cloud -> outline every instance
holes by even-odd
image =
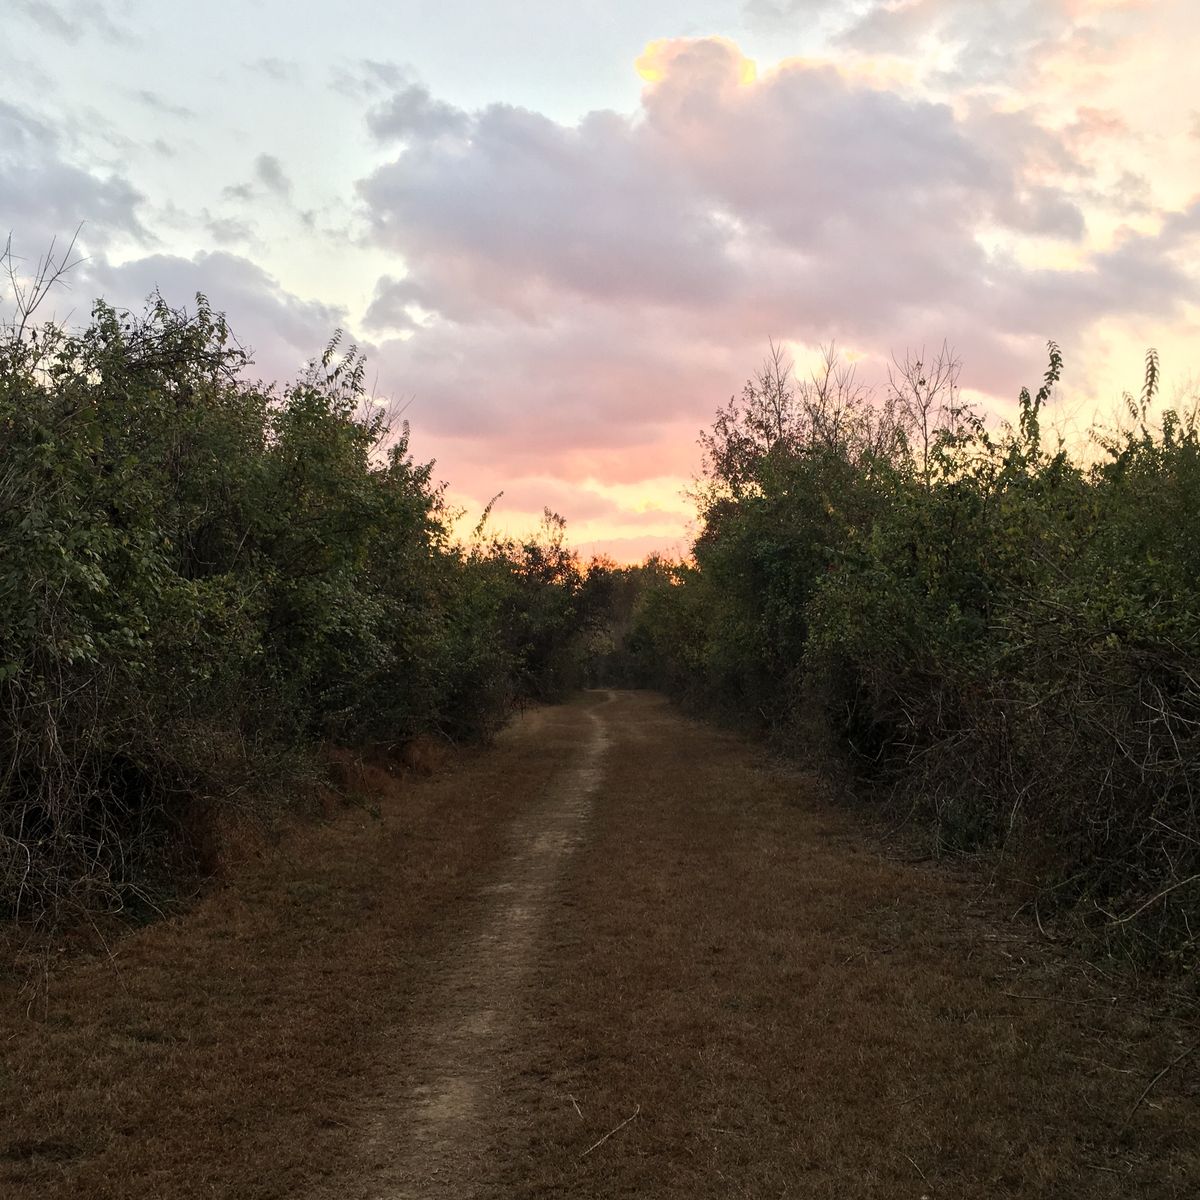
[[[353,63],[344,63],[332,68],[330,77],[333,90],[341,95],[354,99],[369,99],[390,91],[396,91],[410,82],[411,73],[409,69],[395,62],[363,58]]]
[[[724,285],[728,270],[719,248],[728,235],[720,219],[690,190],[687,178],[659,171],[655,139],[630,136],[629,123],[612,113],[596,113],[572,129],[529,111],[498,104],[470,118],[467,141],[414,137],[405,153],[359,184],[376,242],[402,253],[410,269],[409,300],[460,318],[494,307],[522,312],[531,320],[545,312],[548,298],[561,287],[583,295],[615,297],[633,293],[666,301],[681,301]]]
[[[829,21],[834,24],[843,23],[847,16],[864,6],[860,3],[856,5],[843,0],[743,0],[741,7],[743,19],[750,28],[762,28],[772,31],[804,29]]]
[[[20,244],[40,254],[54,237],[68,236],[83,225],[82,245],[90,251],[103,248],[122,235],[144,241],[151,240],[137,213],[144,199],[129,181],[117,174],[99,175],[73,163],[67,155],[61,130],[48,120],[0,100],[0,192],[4,208],[0,216]]]
[[[650,535],[607,537],[579,541],[578,547],[581,557],[587,560],[593,557],[609,558],[619,562],[643,562],[650,554],[657,554],[672,560],[683,560],[690,554],[692,538],[682,535],[667,537]]]
[[[299,82],[302,78],[302,72],[300,66],[296,61],[272,56],[259,58],[247,64],[248,69],[256,75],[264,76],[275,83],[288,84]]]
[[[739,387],[747,363],[757,359],[757,332],[748,346],[739,336],[733,345],[698,345],[680,337],[669,318],[600,303],[581,303],[536,326],[490,322],[465,328],[441,321],[413,336],[382,343],[374,358],[383,378],[414,399],[408,412],[419,434],[446,448],[453,481],[478,480],[478,492],[490,495],[505,488],[512,474],[544,472],[550,463],[561,478],[637,479],[661,473],[687,475],[694,464],[697,417],[708,417],[730,388]]]
[[[457,324],[509,318],[536,324],[560,306],[585,300],[667,307],[683,311],[693,327],[709,313],[734,334],[748,325],[871,332],[893,325],[906,310],[976,306],[994,281],[978,236],[985,228],[1078,242],[1086,230],[1081,208],[1051,173],[1086,175],[1086,167],[1062,137],[1024,114],[974,108],[958,115],[949,106],[868,85],[829,66],[789,63],[756,79],[731,43],[707,39],[656,43],[638,64],[648,82],[640,114],[593,113],[571,127],[526,110],[496,104],[473,114],[453,109],[431,125],[409,121],[404,149],[358,185],[374,243],[402,255],[408,273],[381,279],[370,315],[375,324],[409,328],[414,311],[434,312]],[[399,96],[401,109],[410,109],[408,90]]]
[[[508,104],[467,111],[438,101],[409,78],[367,116],[374,132],[399,142],[391,157],[358,184],[370,244],[404,264],[381,275],[367,314],[368,327],[390,336],[378,352],[382,375],[413,395],[412,420],[454,480],[484,501],[516,474],[632,481],[656,474],[686,478],[696,466],[695,433],[753,368],[770,336],[812,346],[834,337],[864,353],[863,376],[879,378],[890,350],[948,338],[965,357],[971,386],[1006,398],[1042,371],[1045,339],[1055,337],[1073,354],[1095,324],[1114,315],[1171,319],[1196,298],[1194,212],[1166,215],[1158,232],[1128,230],[1107,248],[1091,248],[1086,213],[1111,184],[1098,163],[1125,128],[1109,113],[1087,109],[1054,124],[1034,109],[973,96],[954,106],[823,63],[792,61],[758,72],[730,42],[708,38],[656,42],[638,62],[646,86],[637,113],[594,112],[571,126]],[[1062,266],[1040,265],[1030,247],[1063,247]],[[1136,183],[1126,179],[1110,208],[1130,203]]]
[[[286,198],[291,194],[292,185],[283,168],[281,161],[275,156],[264,153],[259,155],[255,162],[254,169],[257,180],[270,192],[280,197]]]
[[[174,104],[152,90],[140,89],[132,93],[142,104],[158,113],[168,116],[188,120],[194,120],[197,115],[195,110],[183,105]]]
[[[1116,316],[1136,317],[1150,315],[1160,320],[1181,316],[1188,304],[1200,302],[1200,281],[1183,265],[1194,261],[1200,238],[1200,201],[1186,211],[1170,215],[1157,234],[1147,235],[1127,231],[1113,248],[1093,255],[1085,269],[1073,271],[1010,268],[999,276],[993,302],[981,310],[998,328],[1011,332],[1048,332],[1048,336],[1074,336],[1096,321]]]
[[[45,33],[71,44],[76,44],[89,34],[96,34],[109,41],[120,41],[123,37],[122,32],[109,17],[102,4],[81,0],[70,3],[56,3],[51,0],[14,0],[16,11],[29,19]]]
[[[623,315],[599,306],[584,306],[515,338],[507,325],[478,326],[468,337],[454,324],[441,323],[411,339],[385,343],[379,351],[389,374],[415,395],[414,413],[425,427],[441,435],[486,438],[485,455],[499,445],[535,461],[548,450],[558,451],[575,444],[627,447],[643,438],[647,429],[679,415],[704,374],[704,364],[681,370],[672,347],[636,315]]]
[[[493,509],[493,515],[497,524],[502,524],[514,514],[538,517],[546,506],[563,515],[570,524],[599,521],[610,524],[615,521],[628,528],[663,526],[677,528],[692,516],[677,504],[670,508],[652,505],[633,510],[598,491],[586,482],[580,484],[568,483],[549,474],[534,474],[509,480]]]
[[[301,364],[319,355],[335,329],[347,326],[345,309],[293,296],[263,269],[245,257],[220,251],[199,253],[190,258],[165,254],[151,255],[116,265],[101,259],[88,264],[79,282],[93,295],[101,297],[117,307],[139,311],[146,297],[158,289],[170,306],[189,306],[197,292],[208,296],[214,308],[229,313],[233,333],[252,354],[255,363],[251,374],[269,381],[293,380],[300,372]]]
[[[216,242],[223,245],[251,242],[256,238],[253,226],[246,222],[233,218],[215,217],[205,211],[204,218],[205,227]]]
[[[372,134],[378,141],[405,140],[411,137],[430,139],[461,132],[468,123],[466,114],[453,106],[433,99],[425,86],[414,84],[392,94],[390,98],[376,106],[367,115],[367,125]]]
[[[265,193],[282,200],[291,200],[292,183],[278,157],[264,152],[257,156],[253,165],[253,180],[225,186],[221,194],[226,199],[250,204]]]
[[[416,330],[419,324],[409,310],[414,301],[410,288],[404,281],[385,274],[377,281],[374,294],[364,317],[366,327],[376,331],[397,333]]]
[[[807,30],[816,26],[827,33],[843,52],[905,60],[941,86],[1013,86],[1027,92],[1036,77],[1061,68],[1063,60],[1087,61],[1093,69],[1118,55],[1121,36],[1133,28],[1145,0],[1008,0],[992,3],[981,0],[743,0],[742,11],[747,24],[775,30]]]

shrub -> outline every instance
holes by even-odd
[[[868,793],[891,797],[927,821],[940,848],[997,848],[1040,904],[1069,906],[1129,950],[1194,962],[1200,918],[1200,671],[1200,434],[1195,413],[1166,412],[1155,428],[1148,417],[1158,378],[1157,357],[1148,355],[1146,383],[1123,431],[1094,434],[1104,458],[1090,466],[1042,443],[1041,419],[1063,366],[1054,344],[1038,393],[1022,392],[1018,427],[994,433],[957,398],[957,362],[945,351],[932,364],[908,359],[893,378],[889,404],[873,411],[833,364],[806,387],[788,380],[776,356],[704,439],[708,456],[694,566],[650,601],[641,645],[657,676],[678,691],[786,735],[816,713],[852,763]],[[689,635],[654,637],[652,630],[687,626]]]
[[[98,303],[84,331],[33,325],[22,311],[0,341],[0,908],[10,917],[52,916],[66,907],[119,907],[161,881],[198,801],[223,804],[271,787],[280,763],[324,743],[395,746],[429,731],[460,739],[488,736],[520,697],[553,698],[569,681],[579,577],[559,519],[547,538],[464,549],[454,544],[432,465],[413,461],[407,428],[392,430],[364,392],[362,359],[335,339],[299,382],[281,389],[247,382],[247,359],[203,296],[189,315],[154,297],[140,318]]]

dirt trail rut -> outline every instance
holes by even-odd
[[[499,875],[482,890],[478,923],[432,967],[426,994],[407,1027],[399,1074],[409,1082],[401,1104],[374,1124],[371,1158],[386,1165],[368,1193],[389,1200],[428,1200],[474,1196],[490,1148],[492,1127],[503,1102],[499,1084],[519,1048],[523,998],[564,863],[584,840],[593,799],[601,785],[609,737],[604,708],[614,697],[607,693],[601,706],[586,709],[581,737],[546,791],[519,816],[511,832],[512,853]],[[516,727],[511,736],[532,737],[534,720]]]

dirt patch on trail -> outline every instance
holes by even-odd
[[[503,1082],[521,1067],[523,1014],[528,1012],[531,969],[542,943],[547,916],[566,861],[582,841],[602,775],[608,736],[602,708],[590,708],[574,756],[538,799],[518,816],[511,833],[512,852],[495,879],[479,893],[475,926],[430,966],[423,991],[402,1032],[393,1081],[401,1094],[395,1107],[376,1115],[363,1151],[371,1175],[364,1188],[370,1195],[400,1200],[472,1196],[486,1176],[502,1121]],[[527,738],[537,731],[544,719],[540,713],[516,734]]]

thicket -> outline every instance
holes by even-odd
[[[249,383],[247,358],[203,296],[190,314],[154,298],[138,317],[99,302],[82,332],[32,319],[53,270],[18,294],[0,336],[0,917],[36,919],[151,902],[185,873],[190,831],[207,809],[289,794],[288,778],[312,770],[322,743],[391,751],[420,734],[463,740],[487,737],[524,698],[552,698],[578,681],[580,570],[563,541],[562,521],[549,512],[542,536],[523,542],[479,536],[468,548],[454,543],[441,487],[410,452],[407,426],[395,430],[364,390],[362,358],[334,341],[298,382],[282,388]]]
[[[960,398],[958,364],[950,352],[896,363],[885,396],[874,396],[830,350],[822,370],[800,381],[777,352],[702,437],[706,465],[696,493],[702,525],[692,563],[657,572],[639,594],[624,645],[624,671],[788,740],[824,740],[854,767],[857,795],[882,798],[926,822],[939,848],[994,848],[1040,909],[1069,908],[1133,956],[1168,957],[1194,969],[1200,923],[1200,433],[1195,402],[1151,418],[1159,379],[1157,356],[1150,351],[1144,385],[1118,428],[1093,430],[1089,455],[1075,455],[1042,435],[1047,406],[1064,365],[1052,343],[1048,370],[1037,392],[1021,392],[1017,425],[994,430]]]

